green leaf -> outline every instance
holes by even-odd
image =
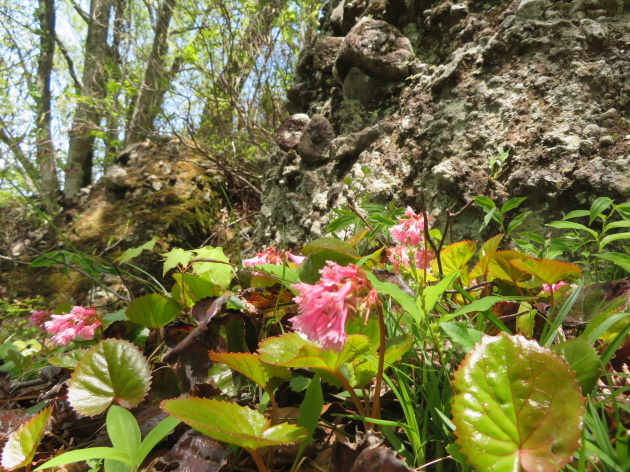
[[[193,262],[193,274],[201,275],[201,277],[214,283],[225,290],[229,287],[234,274],[234,269],[229,263],[229,259],[224,253],[222,247],[217,247],[205,246],[205,247],[195,250],[196,258],[212,259],[226,263],[216,262]]]
[[[508,234],[512,233],[515,229],[522,225],[522,224],[527,217],[531,214],[531,210],[530,212],[526,212],[518,215],[508,224],[507,231]]]
[[[622,228],[630,228],[630,220],[624,220],[620,221],[617,221],[608,223],[604,226],[604,230],[607,231],[611,229]]]
[[[169,323],[181,314],[181,307],[175,300],[164,295],[155,293],[145,295],[134,300],[128,307],[126,313],[128,319],[136,323],[152,328],[159,328]]]
[[[356,249],[344,242],[335,238],[328,237],[315,240],[308,244],[302,249],[302,253],[308,257],[300,267],[300,278],[304,283],[315,284],[320,278],[320,270],[327,265],[327,261],[331,261],[343,266],[346,266],[351,263],[357,263],[360,257]]]
[[[116,405],[112,405],[107,413],[106,422],[107,432],[112,444],[116,450],[126,453],[129,457],[133,466],[139,466],[137,454],[141,443],[141,435],[139,426],[134,416],[127,410]]]
[[[4,447],[2,454],[2,468],[6,470],[12,470],[30,465],[41,441],[47,425],[52,413],[52,406],[49,406],[23,424],[15,431],[11,434]]]
[[[503,333],[496,337],[485,336],[482,341],[465,359],[455,374],[453,385],[456,393],[453,404],[455,431],[463,452],[473,467],[478,470],[545,472],[556,471],[569,461],[580,443],[582,417],[585,400],[581,395],[574,374],[563,360],[547,349],[521,336],[508,336]]]
[[[526,259],[512,260],[509,263],[518,269],[535,276],[545,284],[555,284],[561,281],[576,278],[582,276],[582,271],[577,265],[548,259],[524,258]]]
[[[480,250],[480,259],[471,272],[469,276],[469,280],[472,280],[481,275],[487,276],[490,262],[493,258],[504,235],[500,233],[483,243],[483,244]]]
[[[297,333],[290,333],[277,337],[267,338],[259,344],[259,352],[262,360],[269,363],[294,368],[308,368],[319,369],[337,374],[340,367],[345,363],[350,362],[367,351],[370,345],[369,339],[361,335],[350,335],[342,350],[338,352],[330,349],[323,349],[313,343],[301,339]]]
[[[502,206],[500,211],[502,215],[513,209],[516,208],[522,204],[527,198],[528,197],[517,197],[519,198],[514,198],[509,200]]]
[[[263,415],[246,407],[224,401],[196,398],[183,398],[163,401],[161,405],[163,410],[197,430],[216,440],[223,441],[252,450],[268,446],[273,446],[296,443],[305,440],[308,436],[308,432],[303,428],[285,423],[271,426],[269,420]]]
[[[121,256],[116,260],[121,264],[127,262],[132,259],[138,256],[142,251],[147,250],[152,250],[158,240],[158,237],[153,237],[151,240],[138,247],[134,248],[130,248],[125,251],[122,256]]]
[[[574,210],[564,216],[563,220],[571,219],[581,217],[589,216],[590,212],[587,210]]]
[[[450,245],[444,248],[440,252],[440,256],[443,273],[445,276],[453,272],[462,270],[466,264],[472,257],[475,253],[477,242],[475,241],[464,240]],[[432,269],[436,274],[438,271],[437,258],[432,261]]]
[[[556,354],[562,355],[569,364],[571,370],[576,373],[576,378],[582,390],[583,395],[588,395],[593,391],[601,374],[599,355],[591,343],[583,337],[578,337],[555,345],[550,348]]]
[[[593,223],[593,221],[607,209],[612,205],[613,201],[610,197],[600,197],[595,200],[591,206],[589,214],[589,225]]]
[[[511,250],[505,251],[498,251],[490,262],[489,267],[489,273],[494,277],[504,280],[510,281],[514,284],[520,286],[524,286],[524,282],[529,280],[533,277],[528,273],[517,268],[509,262],[513,260],[527,258],[528,256],[520,252]]]
[[[488,310],[497,303],[506,299],[504,297],[496,296],[490,296],[475,300],[472,302],[459,308],[456,312],[451,315],[458,316],[466,313],[484,311]]]
[[[88,350],[86,349],[78,349],[71,351],[59,354],[59,355],[51,357],[48,360],[51,365],[70,369],[74,369],[78,363]]]
[[[609,252],[611,253],[599,254],[595,256],[612,262],[628,272],[630,272],[630,255],[625,254],[616,252]]]
[[[593,238],[597,238],[597,232],[591,229],[584,225],[573,222],[565,221],[556,221],[546,225],[554,228],[561,229],[573,229],[578,230],[585,231],[591,234]]]
[[[187,267],[193,255],[193,251],[187,251],[183,249],[179,248],[174,248],[169,252],[165,254],[166,257],[164,262],[163,273],[164,277],[168,271],[177,267],[181,265],[183,268]]]
[[[278,366],[262,361],[260,355],[248,353],[222,353],[210,352],[210,360],[221,363],[241,373],[253,381],[266,391],[273,393],[274,390],[286,380],[292,377],[288,368]]]
[[[436,304],[445,291],[449,289],[460,274],[460,272],[456,271],[451,273],[443,278],[442,280],[435,285],[426,287],[417,299],[417,306],[422,316],[425,316],[434,309]]]
[[[114,402],[126,408],[131,408],[139,404],[144,398],[149,390],[151,375],[149,366],[144,356],[137,347],[127,341],[116,339],[107,339],[100,342],[89,350],[77,365],[70,381],[68,392],[68,399],[72,407],[81,414],[89,416],[94,416],[106,410],[108,406]]]
[[[95,447],[84,449],[76,450],[64,453],[46,462],[35,469],[34,472],[39,470],[51,468],[70,463],[81,461],[85,461],[93,459],[113,459],[131,466],[131,460],[127,454],[110,447]]]
[[[173,299],[190,309],[197,302],[203,298],[219,296],[223,293],[222,289],[212,282],[204,279],[197,275],[186,273],[180,273],[173,276],[177,283],[173,287],[171,292]]]
[[[469,323],[463,322],[445,322],[440,323],[440,327],[452,341],[462,346],[463,351],[467,353],[471,351],[477,343],[481,342],[484,333],[475,329],[469,327]]]
[[[620,233],[612,234],[607,236],[602,239],[600,244],[602,249],[608,244],[613,241],[615,241],[621,239],[630,239],[630,232],[625,232],[627,233]]]
[[[484,196],[474,196],[473,199],[474,199],[476,204],[485,210],[490,211],[496,209],[496,204],[493,200],[488,197]]]
[[[303,452],[304,448],[314,440],[313,435],[319,424],[319,420],[321,415],[324,399],[321,384],[320,376],[316,373],[309,385],[306,391],[304,399],[300,406],[300,414],[297,420],[297,424],[308,432],[308,437],[301,443],[299,455]]]
[[[346,243],[336,238],[330,237],[324,237],[312,241],[303,247],[302,252],[305,255],[315,252],[316,253],[326,250],[345,255],[348,259],[358,259],[360,256],[358,252],[352,247]]]
[[[168,416],[163,420],[148,433],[142,442],[138,451],[138,465],[140,465],[148,455],[151,450],[164,438],[173,431],[180,422],[176,417]]]
[[[390,282],[383,282],[377,279],[372,272],[366,271],[365,273],[369,281],[379,293],[384,293],[390,295],[394,300],[400,304],[405,311],[412,315],[414,319],[419,320],[421,315],[417,307],[416,302],[410,295],[405,292],[398,286]]]
[[[256,266],[256,269],[266,274],[271,274],[285,285],[288,286],[299,282],[298,271],[284,265],[275,265],[269,264],[267,265]],[[274,279],[274,283],[276,282]]]

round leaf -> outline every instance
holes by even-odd
[[[127,341],[116,339],[107,339],[92,347],[85,355],[77,365],[70,381],[68,393],[68,399],[72,407],[80,413],[89,416],[94,416],[106,410],[108,406],[114,402],[125,408],[131,408],[139,404],[149,391],[151,374],[149,366],[144,356],[137,347]]]
[[[547,259],[524,258],[519,260],[511,260],[510,264],[518,269],[535,276],[544,283],[549,285],[554,284],[566,279],[575,278],[581,276],[582,270],[576,265],[568,263]]]
[[[478,470],[519,470],[543,472],[556,471],[569,461],[579,444],[585,399],[581,396],[574,372],[570,370],[568,364],[549,350],[521,336],[509,336],[504,333],[496,337],[485,336],[466,358],[455,374],[454,386],[456,393],[453,405],[454,422],[459,444],[473,467]]]
[[[163,401],[161,406],[164,411],[210,437],[214,439],[226,442],[250,449],[257,449],[262,447],[295,443],[300,442],[308,437],[308,432],[303,428],[284,423],[271,427],[269,420],[259,413],[246,407],[224,401],[196,398],[183,398]]]
[[[52,412],[52,405],[43,410],[37,415],[20,426],[9,438],[3,450],[1,463],[3,469],[8,471],[23,467],[31,463],[36,452]]]
[[[127,317],[134,322],[152,328],[159,328],[164,326],[181,314],[181,309],[178,303],[173,299],[160,294],[149,294],[138,298],[131,303],[127,309]]]

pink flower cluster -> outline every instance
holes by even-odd
[[[32,324],[40,331],[45,331],[45,323],[50,320],[51,320],[52,312],[51,310],[44,310],[40,311],[34,311],[31,315],[29,319]]]
[[[285,263],[285,261],[289,260],[299,266],[306,258],[302,256],[293,255],[290,250],[286,251],[279,251],[272,247],[266,248],[266,250],[259,252],[253,257],[242,261],[245,266],[268,265],[266,264],[279,265]]]
[[[542,284],[542,287],[543,291],[549,293],[558,291],[561,287],[568,285],[569,285],[566,281],[561,281],[556,284],[548,285],[550,284]]]
[[[303,283],[292,285],[300,294],[294,299],[299,306],[300,314],[290,320],[294,328],[304,334],[309,340],[319,342],[324,349],[329,349],[338,351],[342,350],[347,338],[345,326],[349,317],[355,316],[360,313],[367,317],[370,309],[378,300],[378,292],[371,286],[362,269],[351,263],[346,267],[327,260],[328,265],[321,270],[321,279],[314,285]]]
[[[75,305],[69,313],[61,315],[50,315],[50,321],[44,322],[44,327],[49,334],[53,334],[52,341],[59,346],[66,346],[74,339],[79,338],[86,340],[94,338],[96,328],[101,325],[101,321],[94,307],[87,308]],[[30,317],[33,319],[37,311]]]
[[[400,272],[402,268],[410,268],[410,254],[413,254],[413,260],[417,268],[423,270],[430,268],[431,262],[435,257],[434,251],[421,247],[424,242],[424,235],[427,225],[423,215],[419,215],[415,214],[411,207],[407,207],[405,215],[410,218],[402,219],[399,225],[390,228],[390,232],[395,239],[403,245],[390,248],[388,248],[388,258],[390,262],[394,264],[394,272]]]

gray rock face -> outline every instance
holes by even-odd
[[[630,9],[626,0],[577,0],[558,2],[550,0],[470,0],[466,3],[371,0],[362,15],[370,14],[351,27],[340,47],[331,73],[323,59],[316,70],[313,64],[316,53],[304,54],[292,94],[299,97],[301,110],[310,116],[325,115],[331,127],[316,147],[304,133],[296,153],[279,150],[265,169],[263,212],[259,223],[261,244],[300,244],[323,235],[328,222],[336,215],[330,209],[340,207],[350,199],[418,208],[420,190],[424,190],[429,212],[437,227],[442,227],[446,208],[460,209],[475,195],[487,195],[500,204],[513,197],[528,197],[521,210],[532,211],[527,230],[548,234],[544,223],[561,218],[569,211],[587,207],[598,196],[608,196],[618,202],[630,199]],[[473,206],[454,221],[454,238],[480,239],[486,236],[477,233],[483,214]],[[351,0],[333,3],[321,25],[324,36],[345,34],[339,21],[332,25],[330,11],[336,6],[342,19]],[[503,168],[490,168],[499,147],[511,150]],[[374,126],[389,123],[383,130]]]
[[[322,115],[318,115],[313,116],[304,131],[297,146],[297,151],[303,162],[309,165],[315,165],[321,163],[329,158],[329,148],[331,143],[335,137],[334,129],[328,120]]]
[[[104,176],[104,180],[107,187],[113,190],[118,191],[125,189],[127,185],[127,178],[128,174],[125,169],[117,165],[111,165],[107,170]]]
[[[337,55],[343,41],[343,37],[326,37],[317,41],[314,48],[313,66],[316,71],[331,73],[332,72],[333,66]]]
[[[414,58],[413,50],[410,41],[395,27],[383,21],[363,18],[350,31],[343,41],[334,65],[333,74],[340,84],[343,84],[344,80],[351,69],[355,67],[372,76],[387,81],[397,81],[407,77],[412,69]]]
[[[286,119],[280,126],[276,132],[275,138],[278,145],[283,151],[288,151],[297,147],[303,133],[310,121],[308,115],[304,114],[295,114]]]

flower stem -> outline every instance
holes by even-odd
[[[349,394],[355,405],[360,416],[367,417],[366,411],[361,402],[361,401],[352,387],[347,380],[339,371],[335,371],[334,374],[335,376],[340,382]],[[368,424],[364,422],[366,429],[371,429]]]
[[[386,349],[386,334],[387,336],[383,308],[379,301],[378,306],[378,316],[380,336],[379,345],[379,352],[378,367],[375,385],[374,397],[372,405],[372,413],[371,417],[375,419],[380,419],[381,415],[380,398],[381,389],[383,377]]]
[[[259,452],[255,449],[244,448],[252,455],[252,456],[259,470],[259,472],[268,472],[268,468],[266,466],[262,457]]]

